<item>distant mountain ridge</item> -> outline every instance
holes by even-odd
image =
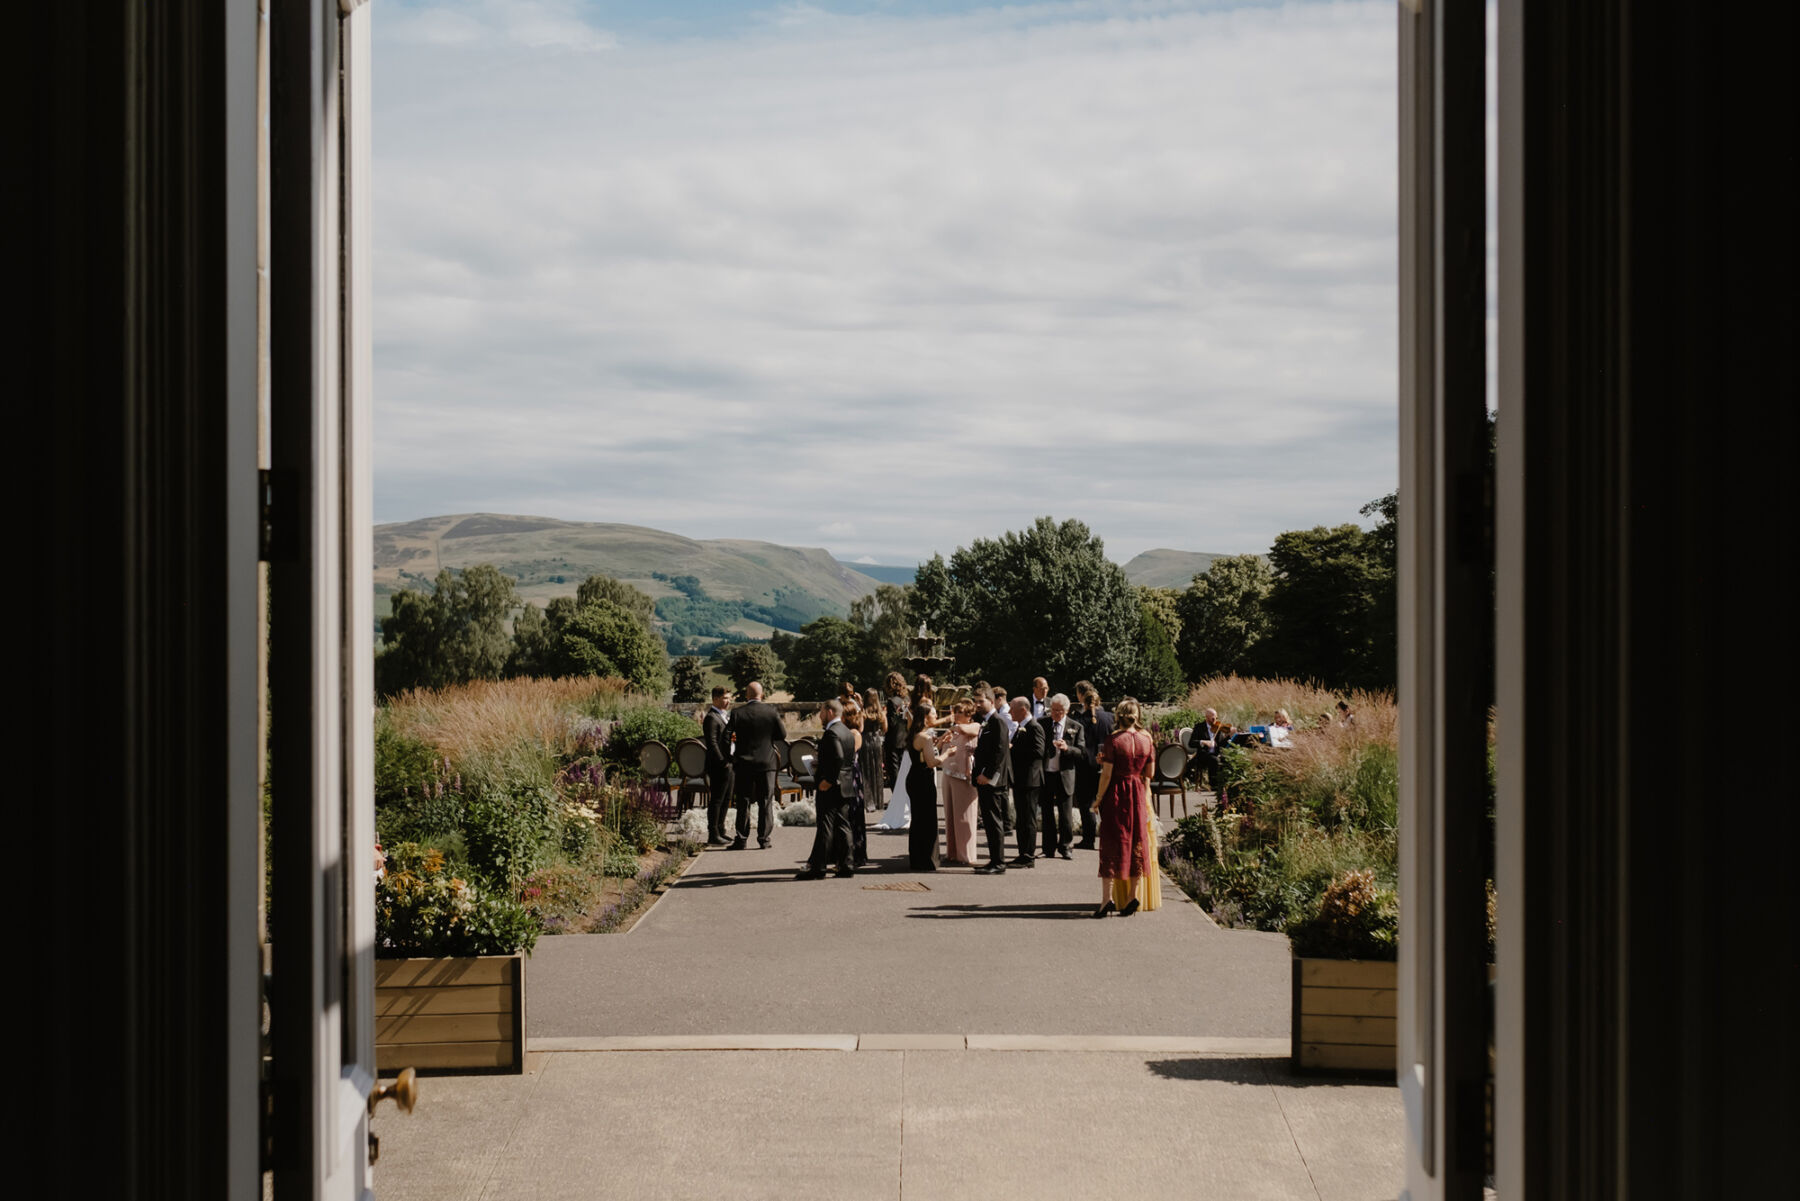
[[[1207,571],[1215,559],[1228,556],[1215,553],[1183,551],[1165,548],[1158,548],[1142,552],[1122,566],[1126,576],[1134,585],[1173,589],[1184,592],[1195,575]]]
[[[788,630],[821,613],[846,614],[853,601],[874,591],[878,583],[911,583],[917,567],[845,563],[821,548],[801,548],[741,539],[694,539],[664,531],[622,523],[578,522],[535,516],[477,513],[438,516],[375,526],[373,573],[378,613],[387,611],[386,598],[399,588],[430,589],[439,570],[490,564],[516,581],[520,596],[541,606],[557,595],[572,595],[588,574],[606,574],[629,583],[661,601],[674,602],[688,594],[675,581],[691,576],[707,598],[755,607],[762,616],[777,616]],[[1141,553],[1122,566],[1133,584],[1185,589],[1195,573],[1206,570],[1219,555],[1160,548]],[[767,637],[770,624],[747,618],[731,628],[744,636]]]
[[[791,615],[796,627],[803,615],[846,614],[852,601],[875,590],[878,581],[837,560],[824,550],[737,539],[698,540],[646,527],[615,523],[575,522],[542,517],[479,513],[441,516],[375,526],[373,571],[378,612],[386,609],[386,597],[399,588],[430,589],[438,571],[487,563],[516,580],[520,596],[541,606],[557,595],[572,595],[588,574],[606,574],[620,579],[659,599],[684,595],[669,579],[692,576],[711,598],[749,603]],[[767,636],[769,625],[747,620],[737,632],[754,637]]]

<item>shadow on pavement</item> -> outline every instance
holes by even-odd
[[[1241,1084],[1278,1084],[1291,1087],[1396,1085],[1392,1075],[1367,1074],[1355,1075],[1295,1075],[1290,1068],[1290,1061],[1283,1057],[1257,1056],[1197,1056],[1147,1061],[1146,1067],[1153,1074],[1170,1080],[1214,1081]]]
[[[1080,902],[1007,905],[946,905],[916,908],[906,914],[907,918],[941,919],[996,918],[1046,918],[1067,919],[1088,916],[1092,911],[1092,904]]]

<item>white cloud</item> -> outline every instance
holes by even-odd
[[[1150,546],[1261,551],[1278,530],[1347,519],[1395,479],[1395,88],[1392,5],[1369,3],[1219,9],[1215,4],[1087,0],[926,18],[852,17],[791,5],[765,25],[713,39],[638,42],[590,28],[575,4],[483,4],[377,13],[377,510],[382,520],[478,508],[641,523],[686,533],[804,543],[821,535],[903,562],[1051,514],[1088,520],[1119,559]],[[819,524],[816,487],[824,480],[842,519]]]

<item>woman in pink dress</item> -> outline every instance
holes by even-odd
[[[1099,873],[1102,883],[1102,902],[1092,915],[1098,919],[1116,911],[1127,917],[1139,911],[1143,881],[1158,868],[1153,857],[1149,826],[1148,785],[1154,762],[1154,743],[1140,725],[1140,707],[1134,699],[1125,698],[1114,709],[1115,729],[1099,752],[1100,774],[1097,806],[1099,817]],[[1115,902],[1115,895],[1131,894],[1122,908]]]
[[[974,705],[967,700],[957,702],[952,709],[948,763],[944,773],[945,805],[947,832],[947,861],[971,866],[975,861],[978,791],[971,778],[974,751],[982,728],[974,720]]]

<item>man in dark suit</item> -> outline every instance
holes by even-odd
[[[772,837],[777,765],[775,741],[785,739],[786,729],[779,712],[763,700],[761,682],[751,681],[744,690],[748,700],[731,714],[730,732],[734,739],[733,772],[737,809],[736,836],[730,849],[746,849],[749,830],[749,806],[758,805],[758,839],[760,847],[768,849]]]
[[[979,874],[1000,874],[1005,872],[1005,832],[1006,798],[1011,776],[1008,728],[990,693],[980,691],[974,696],[983,722],[972,764],[972,778],[977,787],[980,819],[988,850],[988,862],[974,870]]]
[[[827,862],[835,860],[839,878],[854,876],[849,807],[856,802],[853,777],[856,751],[853,734],[841,720],[843,709],[842,701],[833,698],[820,706],[819,717],[823,728],[814,761],[816,829],[813,850],[806,867],[795,876],[796,880],[825,879]]]
[[[1216,709],[1209,708],[1204,711],[1204,720],[1192,728],[1188,747],[1193,758],[1193,773],[1197,782],[1202,775],[1206,778],[1207,787],[1216,794],[1219,782],[1222,778],[1222,764],[1221,755],[1223,744],[1219,737],[1220,725]]]
[[[1073,802],[1078,786],[1078,771],[1084,759],[1083,727],[1069,715],[1069,704],[1066,695],[1058,693],[1049,698],[1046,713],[1037,723],[1044,727],[1046,741],[1044,786],[1041,795],[1043,857],[1059,856],[1070,860],[1073,840]]]
[[[1113,715],[1102,706],[1099,694],[1091,682],[1083,680],[1076,685],[1079,704],[1073,717],[1082,728],[1084,741],[1083,758],[1079,768],[1074,806],[1080,812],[1081,838],[1075,849],[1096,850],[1097,822],[1096,804],[1100,771],[1097,756],[1113,729]]]
[[[1049,686],[1047,680],[1043,677],[1035,677],[1032,684],[1032,693],[1029,699],[1031,717],[1038,720],[1047,713],[1049,702]]]
[[[708,784],[708,828],[707,847],[721,847],[727,845],[724,817],[732,798],[732,759],[730,729],[730,689],[721,686],[713,688],[711,706],[703,718],[703,740],[706,751],[706,773]]]
[[[1017,724],[1011,742],[1012,790],[1015,802],[1015,826],[1019,853],[1009,864],[1014,867],[1031,868],[1035,866],[1039,793],[1043,785],[1046,742],[1044,726],[1030,717],[1030,701],[1021,695],[1011,702],[1012,717]]]

